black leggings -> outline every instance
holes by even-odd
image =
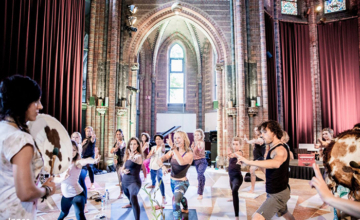
[[[128,187],[126,183],[123,183],[123,191],[127,198],[129,199],[132,206],[133,212],[136,220],[140,220],[140,207],[139,205],[137,196],[139,191],[141,187],[141,184],[135,183],[131,183]]]
[[[74,205],[75,212],[76,218],[78,220],[86,220],[84,213],[84,207],[86,199],[84,192],[82,192],[82,193],[74,197],[69,198],[65,198],[64,195],[61,200],[61,212],[59,218],[58,216],[58,220],[62,220],[67,216],[72,205]]]
[[[87,169],[89,172],[89,176],[91,183],[94,183],[94,175],[93,164],[89,164],[85,166],[87,167]]]
[[[238,217],[239,215],[239,202],[238,191],[243,181],[243,179],[242,175],[238,176],[235,177],[231,178],[230,179],[230,186],[232,191],[233,203],[235,213],[235,217]]]

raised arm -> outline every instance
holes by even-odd
[[[89,157],[90,158],[81,159],[76,161],[76,164],[77,168],[81,168],[86,165],[89,164],[94,164],[96,161],[96,159]]]
[[[248,165],[251,165],[270,169],[279,168],[283,162],[285,162],[287,158],[287,152],[285,148],[283,147],[279,147],[274,150],[274,157],[271,159],[260,161],[252,161],[248,160],[242,156],[237,156],[239,160],[243,162]]]
[[[178,148],[174,148],[173,150],[174,156],[177,161],[179,165],[184,165],[191,164],[193,160],[193,155],[191,151],[190,153],[190,151],[186,153],[184,157],[182,157],[177,149]]]

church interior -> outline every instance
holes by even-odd
[[[64,127],[70,135],[78,131],[83,139],[87,138],[86,129],[90,127],[96,136],[95,147],[100,155],[98,163],[94,165],[98,171],[91,189],[87,189],[86,219],[135,219],[132,209],[121,208],[130,201],[126,196],[118,198],[120,192],[118,176],[114,168],[115,154],[112,150],[117,142],[117,130],[121,129],[125,143],[135,136],[141,141],[144,132],[149,136],[150,148],[157,145],[155,134],[160,134],[165,138],[166,152],[170,149],[168,140],[175,131],[184,131],[192,144],[196,128],[203,130],[206,164],[203,198],[198,200],[198,168],[194,165],[190,167],[186,177],[190,184],[185,195],[191,212],[184,214],[184,219],[235,219],[228,170],[229,165],[228,152],[234,137],[240,137],[243,143],[241,150],[243,157],[252,160],[256,159],[254,154],[255,142],[249,143],[243,139],[255,139],[257,134],[254,130],[265,121],[275,120],[289,136],[287,144],[294,157],[289,163],[289,181],[291,196],[287,203],[288,212],[296,219],[336,219],[334,208],[324,204],[316,189],[308,184],[314,175],[312,164],[318,164],[322,173],[326,167],[316,147],[317,140],[323,138],[324,128],[330,128],[333,140],[340,134],[360,122],[360,97],[356,91],[360,84],[360,0],[122,0],[2,0],[0,10],[1,47],[0,52],[0,81],[15,74],[29,77],[38,83],[42,91],[41,101],[44,108],[39,112],[56,118]],[[250,166],[242,165],[241,170],[244,181],[238,190],[240,219],[252,219],[255,212],[267,198],[265,189],[267,177],[260,169],[254,171],[257,179],[254,192],[250,193]],[[152,208],[151,192],[159,202],[162,198],[159,190],[151,191],[147,187],[152,181],[152,176],[141,171],[141,187],[137,196],[140,207],[140,219],[162,219],[155,216],[161,212]],[[46,202],[38,202],[36,219],[57,219],[61,211],[62,189],[58,185],[55,194],[48,197]],[[173,207],[170,174],[163,174],[167,204],[163,204],[165,217],[172,214]],[[92,199],[98,194],[102,196],[106,191],[110,192],[109,200],[104,209],[101,201]],[[73,207],[66,219],[77,219]],[[360,156],[360,139],[356,139],[356,151]],[[341,213],[338,219],[356,219]],[[88,187],[91,180],[86,176],[85,182]],[[308,156],[312,162],[304,162]],[[275,216],[270,219],[286,219]]]

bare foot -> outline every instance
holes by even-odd
[[[122,199],[123,197],[121,192],[117,199]]]
[[[84,209],[84,213],[88,213],[89,212],[87,208],[87,204],[85,204]]]
[[[247,192],[250,193],[254,193],[254,189],[251,189]]]
[[[232,202],[234,200],[232,199],[228,199],[227,202]]]
[[[122,207],[123,208],[131,208],[133,206],[130,204],[128,204]]]
[[[156,187],[151,185],[145,188],[150,188],[148,189],[153,188],[154,188]]]
[[[162,204],[167,204],[166,198],[163,198],[162,200]]]
[[[164,209],[166,207],[163,206],[161,207],[157,205],[155,205],[155,210],[160,210],[161,208]]]
[[[120,186],[120,184],[116,184],[116,186]]]
[[[93,182],[90,186],[90,187],[87,188],[89,189],[95,189],[95,185],[94,187]]]
[[[184,213],[189,213],[189,210],[187,208],[186,210],[184,209],[180,210]]]
[[[204,199],[203,198],[203,195],[199,195],[197,199],[200,200]]]

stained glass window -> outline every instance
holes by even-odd
[[[184,83],[184,52],[180,45],[176,44],[170,48],[170,56],[169,65],[170,69],[169,76],[169,94],[168,99],[169,103],[184,103],[184,90],[185,92]]]
[[[281,13],[284,14],[294,15],[298,15],[297,2],[297,0],[282,0],[281,3]]]
[[[347,10],[346,9],[346,0],[326,0],[324,3],[324,12],[325,14],[330,13],[341,11]]]

